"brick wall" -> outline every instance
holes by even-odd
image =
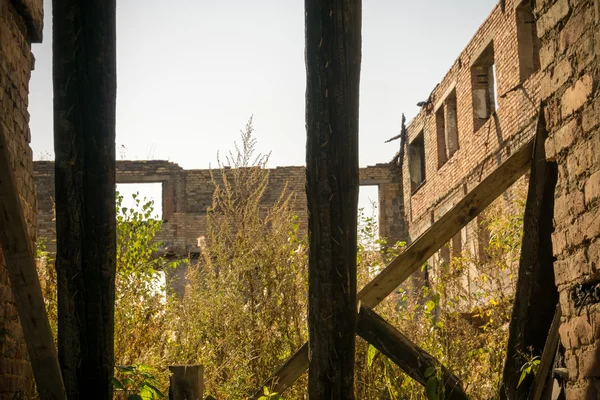
[[[30,140],[28,104],[28,89],[31,71],[34,63],[30,45],[32,41],[41,41],[42,16],[42,0],[0,0],[0,120],[1,128],[8,137],[8,153],[0,155],[11,159],[31,240],[35,241],[36,202],[35,187],[32,176],[32,152],[29,144]],[[33,378],[26,348],[1,250],[0,248],[0,399],[11,399],[18,391],[28,396],[33,392]]]
[[[206,211],[212,204],[214,185],[211,180],[210,170],[185,170],[173,162],[158,161],[117,161],[117,183],[142,183],[157,182],[162,183],[163,228],[159,234],[159,239],[165,242],[168,248],[177,255],[183,256],[196,249],[198,237],[206,233]],[[403,222],[402,185],[399,168],[389,164],[380,164],[360,169],[360,185],[377,185],[379,189],[379,212],[380,234],[392,242],[406,240],[405,227]],[[265,206],[275,203],[285,187],[295,193],[294,209],[299,218],[300,229],[305,231],[307,224],[307,210],[305,188],[305,167],[278,167],[269,170],[269,183],[263,197],[263,202]],[[37,221],[38,237],[48,239],[48,250],[54,251],[53,239],[55,235],[53,218],[54,176],[54,162],[38,161],[34,163],[34,173],[38,196],[38,216]]]
[[[594,399],[600,397],[600,298],[592,291],[600,279],[600,91],[599,83],[600,29],[600,2],[596,0],[538,0],[538,28],[543,44],[543,98],[546,105],[545,113],[549,135],[546,144],[546,158],[558,162],[559,173],[555,199],[553,243],[555,280],[559,290],[563,318],[560,330],[561,341],[566,350],[565,361],[569,375],[567,399]]]
[[[519,56],[517,5],[517,0],[507,0],[503,11],[501,4],[497,4],[442,80],[432,93],[430,101],[411,122],[407,128],[407,143],[411,143],[418,135],[423,134],[425,149],[425,180],[416,190],[411,187],[409,162],[411,157],[410,150],[403,164],[404,187],[404,200],[410,237],[414,239],[430,226],[444,211],[449,209],[510,154],[511,150],[534,134],[535,117],[539,106],[540,76],[539,69],[522,81],[522,63]],[[496,71],[496,93],[497,109],[486,119],[476,118],[473,99],[476,86],[473,82],[473,70],[491,45],[493,49],[493,61]],[[436,114],[451,94],[455,92],[456,122],[458,137],[458,149],[440,166],[439,159],[444,157],[440,149],[438,130],[441,118],[436,119]]]

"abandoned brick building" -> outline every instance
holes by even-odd
[[[35,243],[36,235],[35,225],[37,205],[32,170],[32,152],[29,144],[30,140],[28,104],[29,80],[35,62],[31,50],[31,42],[41,42],[43,13],[41,0],[12,1],[0,0],[0,134],[6,147],[0,146],[0,157],[7,157],[16,177],[18,192],[29,232],[30,241]],[[0,398],[11,398],[16,392],[31,393],[33,386],[33,376],[20,322],[18,318],[14,299],[7,271],[5,268],[2,248],[0,248]],[[0,182],[4,180],[5,176],[0,176]]]
[[[403,139],[404,155],[402,165],[382,164],[361,169],[361,184],[379,186],[380,233],[392,241],[400,240],[413,241],[449,210],[524,143],[535,136],[541,103],[548,138],[545,143],[545,157],[558,166],[558,180],[555,192],[553,246],[555,261],[553,267],[547,266],[558,288],[562,313],[560,332],[568,374],[567,399],[599,398],[600,394],[600,303],[590,304],[583,313],[572,295],[583,283],[598,281],[600,265],[600,0],[500,0],[410,124]],[[28,85],[33,62],[30,44],[41,40],[42,2],[34,0],[0,0],[0,136],[6,137],[8,145],[0,149],[11,161],[31,241],[36,241],[36,211],[38,237],[52,238],[53,165],[49,162],[33,162],[29,141],[27,102]],[[164,228],[160,236],[181,255],[194,250],[205,226],[204,213],[210,204],[212,192],[209,172],[205,170],[184,170],[175,164],[162,161],[118,162],[117,181],[123,183],[162,182]],[[32,375],[7,273],[2,262],[0,268],[0,399],[20,391],[31,392]],[[301,222],[306,220],[306,202],[304,196],[304,170],[301,166],[271,169],[271,185],[265,201],[273,201],[286,183],[298,194],[296,206]],[[476,218],[451,240],[450,251],[456,254],[466,249],[475,254],[480,253],[479,237],[485,234]],[[446,260],[450,255],[443,249],[430,261],[433,265]],[[33,174],[37,185],[37,198],[34,189]]]
[[[218,182],[220,174],[211,174],[211,170],[185,170],[175,163],[158,160],[154,161],[117,161],[117,183],[161,183],[162,199],[161,205],[163,225],[159,237],[169,251],[176,256],[184,257],[198,251],[198,238],[206,233],[206,210],[212,205],[214,184],[212,180],[212,175]],[[394,242],[405,240],[401,215],[402,188],[398,169],[389,164],[381,164],[360,169],[360,185],[378,186],[379,219],[381,234]],[[300,229],[306,232],[307,211],[305,189],[305,167],[278,167],[269,170],[269,184],[263,198],[263,204],[268,205],[274,204],[285,188],[295,194],[294,209],[299,218]],[[53,217],[54,177],[54,162],[36,161],[34,165],[34,175],[38,196],[38,210],[37,229],[39,237],[48,239],[48,250],[53,251],[54,226]]]

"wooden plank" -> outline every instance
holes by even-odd
[[[175,365],[173,366],[169,366],[169,370],[172,374],[170,378],[169,395],[169,400],[202,400],[204,389],[204,370],[202,365]]]
[[[532,158],[534,138],[521,146],[504,162],[484,179],[455,206],[445,214],[420,236],[397,257],[379,274],[359,292],[358,299],[369,308],[374,308],[425,262],[430,257],[523,175],[527,170]],[[272,387],[274,391],[281,393],[292,385],[306,370],[308,366],[308,348],[306,344],[291,356],[262,386]]]
[[[427,381],[426,370],[431,369],[441,372],[441,380],[444,385],[444,398],[448,400],[464,400],[468,398],[462,387],[460,379],[451,372],[435,358],[419,347],[376,313],[366,306],[361,304],[358,316],[357,334],[366,340],[396,364],[408,375],[425,387]]]
[[[528,396],[533,379],[530,375],[519,385],[518,383],[522,366],[526,361],[521,354],[541,355],[553,318],[558,300],[558,293],[554,280],[552,239],[555,189],[558,175],[557,163],[546,162],[545,151],[546,133],[543,112],[538,122],[528,191],[523,223],[523,234],[517,282],[509,329],[508,343],[500,395],[501,399],[524,399]]]
[[[359,292],[358,299],[372,309],[382,301],[410,276],[421,267],[424,262],[428,259],[497,198],[521,177],[528,169],[533,153],[533,138],[512,154],[509,158],[490,174],[470,192],[420,236],[397,257],[379,274]]]
[[[17,182],[12,168],[5,129],[0,125],[0,242],[14,297],[16,304],[40,398],[45,399],[65,399],[65,392],[57,355],[53,340],[35,263],[33,248],[28,233],[21,202],[17,189]]]
[[[560,304],[557,304],[555,312],[542,355],[541,359],[529,396],[529,400],[540,400],[543,393],[555,359],[559,340],[559,330],[561,323],[561,309]],[[551,387],[546,389],[552,390]],[[551,378],[549,382],[553,382]]]

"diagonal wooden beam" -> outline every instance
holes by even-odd
[[[556,356],[559,339],[559,330],[561,323],[562,310],[560,304],[557,304],[554,315],[545,344],[537,371],[535,375],[534,382],[531,386],[529,394],[528,400],[540,400],[545,391],[550,391],[552,387],[546,387],[549,380],[552,383],[552,376],[550,373]]]
[[[428,380],[427,370],[432,369],[441,374],[440,380],[444,386],[444,400],[464,400],[468,398],[462,387],[460,379],[435,358],[412,342],[409,338],[404,335],[367,306],[361,304],[358,315],[357,334],[367,341],[396,364],[409,376],[425,387]]]
[[[522,145],[506,160],[483,180],[451,209],[438,220],[399,255],[378,275],[358,293],[358,300],[368,307],[373,308],[381,302],[438,250],[521,177],[528,170],[532,159],[534,137]],[[308,368],[308,346],[305,344],[284,363],[263,385],[281,393],[292,385]],[[262,393],[262,387],[257,393]]]
[[[65,399],[65,392],[62,377],[42,294],[36,267],[33,250],[28,233],[20,198],[17,189],[17,183],[11,163],[6,134],[2,124],[0,126],[0,242],[27,347],[40,399]]]

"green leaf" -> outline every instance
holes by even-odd
[[[430,400],[438,400],[437,389],[438,382],[436,381],[438,380],[433,377],[427,380],[425,388],[427,397]]]
[[[436,306],[435,302],[431,300],[430,300],[426,303],[425,307],[426,311],[431,312]]]
[[[434,367],[430,367],[426,369],[424,373],[424,377],[427,378],[434,376],[436,372],[436,369]]]
[[[126,374],[133,374],[135,371],[136,367],[132,366],[116,366],[117,369]]]
[[[127,397],[127,400],[145,400],[138,394],[132,394]]]
[[[368,350],[368,355],[367,353],[368,359],[367,358],[368,363],[368,367],[371,367],[375,356],[377,352],[377,350],[373,345],[369,345]]]
[[[112,382],[114,390],[125,390],[125,388],[123,385],[121,381],[114,377],[112,378]]]

